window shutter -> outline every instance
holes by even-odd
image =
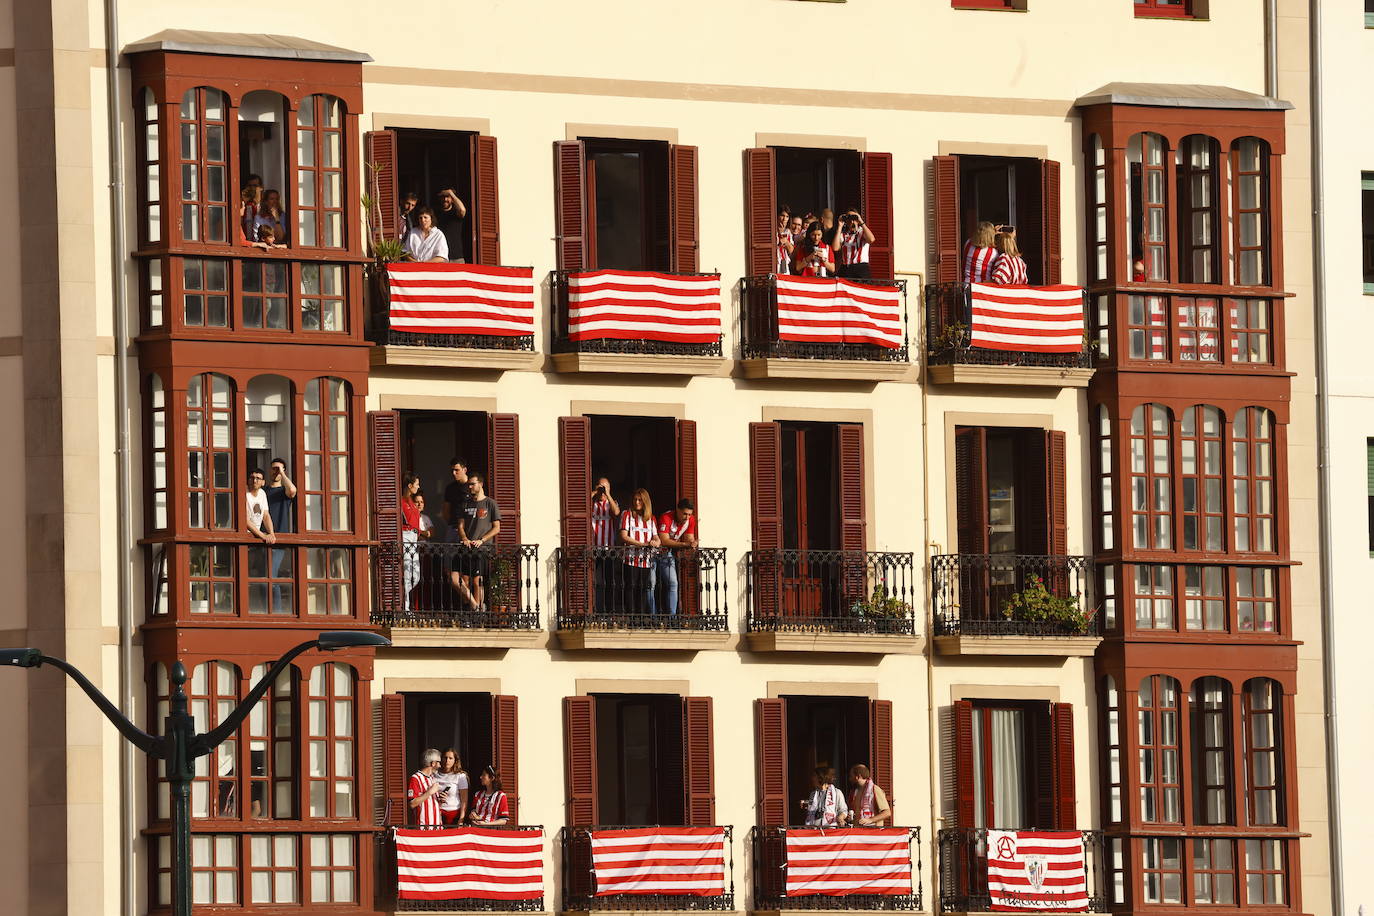
[[[841,509],[841,549],[861,551],[866,549],[866,526],[864,496],[864,432],[861,424],[843,424],[838,427]]]
[[[698,159],[697,147],[673,144],[669,147],[671,270],[682,273],[698,272],[699,252]]]
[[[589,593],[589,572],[591,565],[583,549],[591,545],[590,502],[591,480],[590,457],[590,420],[585,417],[561,417],[559,421],[559,441],[561,476],[561,544],[570,557],[565,559],[562,572],[563,608],[568,613],[586,613],[590,610]]]
[[[1062,270],[1061,245],[1061,195],[1060,162],[1049,160],[1041,160],[1042,195],[1041,217],[1043,237],[1042,252],[1043,264],[1042,275],[1044,285],[1056,285],[1061,283]]]
[[[1055,821],[1053,825],[1058,830],[1077,830],[1073,711],[1071,703],[1053,703],[1051,710],[1051,716],[1054,745]]]
[[[1033,761],[1034,784],[1032,788],[1030,809],[1034,827],[1043,830],[1054,829],[1057,817],[1056,775],[1055,758],[1056,738],[1052,713],[1053,702],[1039,703],[1034,715],[1026,717],[1030,723],[1029,734],[1029,753]]]
[[[396,134],[390,130],[366,132],[364,139],[365,157],[368,165],[366,193],[372,196],[374,203],[374,212],[368,215],[369,222],[373,224],[373,244],[381,238],[396,239],[399,233],[399,196],[397,186],[397,173]]]
[[[787,745],[785,700],[778,698],[756,700],[756,709],[758,788],[757,815],[761,826],[786,825],[789,821],[789,806],[787,796]]]
[[[520,544],[520,492],[519,431],[518,414],[491,414],[488,418],[489,459],[487,488],[490,496],[496,501],[501,512],[501,528],[496,537],[498,545],[513,546]]]
[[[772,148],[755,148],[744,150],[746,273],[750,276],[763,276],[773,273],[776,266],[777,216],[775,156]]]
[[[959,164],[957,156],[934,156],[932,162],[933,189],[931,204],[935,262],[934,277],[937,283],[958,282],[961,278],[961,256],[962,246],[959,205],[960,200],[959,177]]]
[[[402,604],[399,485],[398,447],[399,415],[394,411],[376,411],[367,413],[372,469],[372,509],[374,536],[379,543],[380,555],[377,566],[375,603],[377,608],[388,613],[398,611]]]
[[[982,427],[961,427],[956,430],[955,455],[955,474],[957,537],[957,552],[961,554],[988,554],[988,500],[986,484],[986,429]]]
[[[951,715],[953,722],[952,726],[955,802],[955,826],[962,828],[972,828],[977,822],[975,807],[975,766],[973,740],[973,706],[970,700],[959,700],[952,704]]]
[[[471,174],[473,183],[474,223],[475,250],[473,254],[473,261],[479,264],[496,266],[501,264],[500,247],[499,197],[497,146],[497,138],[476,134],[471,136]]]
[[[518,740],[518,697],[509,695],[492,695],[491,700],[491,720],[492,726],[491,745],[493,758],[492,763],[500,775],[508,800],[511,823],[518,823],[519,785]]]
[[[895,791],[893,785],[893,703],[888,700],[870,700],[870,742],[869,765],[872,779],[885,790],[890,808],[893,812],[893,817],[887,822],[886,827],[895,824]]]
[[[684,806],[685,824],[695,826],[710,826],[715,824],[715,806],[712,697],[684,697],[683,702],[683,728]]]
[[[554,141],[556,265],[559,270],[580,271],[587,268],[587,223],[586,216],[587,200],[584,144],[580,141]]]
[[[700,543],[701,531],[701,521],[698,500],[697,447],[696,422],[691,420],[678,420],[676,425],[677,439],[677,461],[676,466],[678,499],[689,499],[696,507],[697,535]],[[678,566],[680,604],[684,614],[695,615],[699,613],[700,600],[700,579],[697,562],[685,558]],[[664,511],[670,511],[676,506],[668,506]]]
[[[390,824],[401,825],[413,822],[407,802],[406,738],[405,721],[405,696],[400,694],[384,694],[381,698],[381,717],[383,796],[390,810]]]
[[[598,815],[595,704],[595,698],[587,696],[564,697],[564,712],[568,802],[567,823],[573,826],[588,826],[596,824]]]
[[[778,610],[780,564],[776,553],[782,549],[782,514],[780,484],[781,472],[781,429],[778,423],[750,423],[750,462],[753,528],[753,548],[756,553],[754,605],[754,612],[761,617],[775,616]]]
[[[892,153],[863,153],[863,215],[874,236],[874,242],[870,244],[870,267],[873,278],[890,279],[894,277],[895,261],[893,249],[894,218],[893,214],[892,163]]]
[[[1066,555],[1068,550],[1067,539],[1066,439],[1064,431],[1046,430],[1045,435],[1046,498],[1048,521],[1048,553],[1057,556]]]

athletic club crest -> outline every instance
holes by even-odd
[[[991,910],[1005,912],[1085,912],[1088,907],[1084,842],[1081,834],[1075,831],[1035,831],[989,830],[987,834],[987,878]]]
[[[1027,855],[1023,857],[1026,877],[1032,890],[1038,892],[1043,890],[1047,869],[1047,861],[1045,855]]]

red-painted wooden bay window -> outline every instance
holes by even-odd
[[[178,108],[179,191],[180,207],[179,218],[182,240],[195,242],[227,243],[230,239],[228,144],[228,98],[221,90],[200,86],[185,93]]]
[[[1181,752],[1180,693],[1178,681],[1166,675],[1152,675],[1144,678],[1138,686],[1136,719],[1138,763],[1139,804],[1138,819],[1147,823],[1182,823],[1184,815],[1181,782]]]
[[[344,210],[345,183],[342,169],[346,154],[343,129],[345,114],[342,101],[330,95],[316,94],[301,99],[296,118],[296,185],[295,216],[297,243],[303,247],[341,248],[346,246]]]

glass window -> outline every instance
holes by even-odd
[[[237,739],[232,737],[210,753],[195,759],[190,801],[191,817],[196,818],[237,818],[238,812]],[[238,668],[226,662],[214,661],[195,665],[185,686],[189,710],[195,720],[197,731],[202,733],[212,729],[225,719],[237,704],[239,685]],[[155,665],[158,722],[162,721],[169,713],[171,686],[165,666]],[[170,792],[166,777],[166,762],[158,760],[158,817],[170,818]]]
[[[227,262],[222,260],[189,258],[183,260],[183,322],[188,327],[229,328],[229,305],[227,271]]]
[[[293,904],[298,902],[297,841],[296,835],[252,835],[249,839],[250,856],[249,871],[250,901],[255,904]]]
[[[241,291],[242,297],[242,328],[284,330],[288,328],[289,303],[289,290],[288,267],[287,263],[259,260],[242,261]]]
[[[1245,758],[1249,825],[1254,826],[1275,826],[1283,823],[1282,807],[1281,752],[1281,719],[1279,715],[1280,692],[1277,683],[1270,679],[1255,678],[1245,684],[1244,703],[1246,754]]]
[[[1099,448],[1098,457],[1098,501],[1101,549],[1110,550],[1114,545],[1115,524],[1114,477],[1112,425],[1106,405],[1099,405],[1097,409],[1098,441]],[[1374,539],[1371,539],[1371,550],[1374,551]],[[1370,528],[1374,532],[1374,521]],[[1374,507],[1374,497],[1370,504]]]
[[[306,384],[303,398],[304,412],[303,422],[305,463],[304,489],[306,529],[313,531],[346,531],[351,529],[350,500],[350,463],[351,445],[349,415],[350,387],[343,380],[335,378],[318,378]]]
[[[1091,170],[1088,182],[1089,200],[1089,227],[1091,280],[1102,280],[1107,278],[1109,266],[1109,252],[1107,238],[1107,166],[1105,153],[1100,136],[1093,134],[1089,146],[1089,166]]]
[[[1222,437],[1224,427],[1220,409],[1205,405],[1195,405],[1182,412],[1180,427],[1181,443],[1180,453],[1182,494],[1183,550],[1218,552],[1225,550],[1223,533],[1225,505],[1223,495],[1224,454]]]
[[[1217,187],[1218,154],[1217,143],[1214,139],[1200,135],[1192,135],[1184,138],[1176,157],[1179,210],[1180,280],[1185,283],[1205,284],[1217,282],[1219,257],[1217,226],[1219,215]]]
[[[346,547],[307,547],[307,598],[306,613],[312,615],[342,616],[352,614],[351,589],[351,549]]]
[[[250,774],[250,798],[249,817],[257,819],[292,819],[296,816],[295,793],[295,765],[294,718],[295,668],[289,668],[281,673],[250,713],[244,728],[244,734],[249,746]],[[258,665],[253,670],[250,683],[255,684],[267,674],[267,665]]]
[[[1212,298],[1179,297],[1174,300],[1178,317],[1178,356],[1182,361],[1216,363],[1221,361],[1219,301]]]
[[[355,840],[352,835],[344,834],[310,835],[310,900],[314,903],[350,903],[356,900],[356,871]]]
[[[239,847],[238,836],[225,834],[194,834],[191,839],[192,869],[192,901],[194,905],[239,904],[239,876],[238,869]],[[170,836],[158,836],[156,842],[156,887],[153,895],[159,905],[170,906],[172,902],[172,870],[174,866]]]
[[[1142,678],[1137,696],[1137,713],[1141,820],[1152,823],[1182,823],[1179,754],[1179,684],[1174,678],[1163,675],[1154,675]]]
[[[232,545],[204,545],[194,544],[189,546],[188,586],[189,594],[189,610],[191,614],[235,614],[234,549]]]
[[[1193,857],[1192,867],[1193,875],[1193,903],[1200,905],[1236,905],[1235,886],[1234,842],[1229,839],[1192,839]]]
[[[294,589],[295,548],[288,546],[270,546],[262,544],[254,544],[247,547],[248,613],[255,614],[291,615],[295,612]]]
[[[1138,564],[1130,567],[1134,572],[1134,601],[1136,612],[1136,629],[1142,630],[1159,629],[1173,630],[1176,626],[1174,604],[1173,567],[1165,565],[1152,565]]]
[[[307,816],[313,818],[350,818],[355,816],[355,682],[353,668],[343,663],[322,663],[312,670],[309,679],[309,698],[303,711],[307,742]]]
[[[1363,289],[1365,293],[1374,293],[1374,172],[1364,172],[1361,177],[1362,227],[1361,235],[1362,241],[1362,259]],[[1372,15],[1367,11],[1366,16]]]
[[[1156,281],[1169,279],[1168,264],[1168,221],[1166,180],[1166,146],[1163,136],[1151,133],[1139,133],[1128,139],[1126,155],[1127,231],[1130,248],[1132,278]]]
[[[1131,491],[1133,544],[1138,549],[1170,549],[1172,545],[1172,490],[1170,444],[1171,417],[1168,410],[1160,405],[1148,404],[1134,408],[1131,420]]]
[[[342,265],[302,264],[301,269],[301,329],[309,331],[346,332],[347,326],[344,297],[344,269]]]
[[[162,217],[160,127],[158,106],[152,90],[145,87],[140,94],[137,106],[139,122],[140,140],[138,155],[139,164],[143,174],[139,189],[139,201],[144,210],[144,218],[140,226],[143,241],[152,244],[160,242]]]
[[[1286,903],[1284,852],[1282,841],[1275,839],[1245,839],[1246,904],[1250,906],[1269,905],[1281,905]]]
[[[168,524],[167,403],[161,376],[153,374],[148,377],[149,442],[151,457],[149,469],[150,490],[151,528],[158,530],[165,529]]]
[[[1145,360],[1167,361],[1169,357],[1167,298],[1159,296],[1147,296],[1133,295],[1128,298],[1128,336],[1129,358]]]
[[[1185,626],[1191,630],[1225,631],[1226,626],[1225,572],[1224,567],[1188,565],[1184,567],[1185,611]]]
[[[297,216],[299,245],[315,247],[343,247],[345,243],[343,228],[343,105],[339,99],[328,95],[312,95],[303,99],[297,113],[296,135],[297,195]]]
[[[1238,411],[1233,426],[1232,454],[1234,538],[1234,549],[1243,552],[1275,552],[1275,487],[1273,414],[1264,408],[1250,407]]]
[[[1109,790],[1108,794],[1109,804],[1108,819],[1110,823],[1120,823],[1123,818],[1123,748],[1121,722],[1121,708],[1120,695],[1115,678],[1108,674],[1104,680],[1104,693],[1105,697],[1104,712],[1107,742],[1107,767]]]
[[[1144,902],[1156,904],[1182,904],[1182,854],[1183,840],[1176,838],[1146,838],[1141,841],[1142,853],[1142,878]]]
[[[1269,300],[1259,299],[1227,299],[1232,330],[1231,359],[1233,363],[1268,364],[1272,362],[1271,349],[1271,304]]]
[[[1277,632],[1277,627],[1275,587],[1275,569],[1268,567],[1237,567],[1234,572],[1235,582],[1237,630],[1244,631]]]
[[[1233,188],[1235,222],[1234,233],[1235,283],[1242,286],[1264,285],[1268,283],[1268,163],[1269,149],[1267,144],[1255,138],[1240,138],[1232,147]]]
[[[141,276],[144,305],[145,326],[149,328],[163,327],[165,320],[165,292],[163,278],[163,260],[152,257],[141,264]]]
[[[1231,762],[1230,685],[1218,677],[1205,677],[1194,683],[1191,695],[1194,797],[1194,819],[1197,824],[1218,825],[1234,823],[1231,798]]]
[[[232,389],[230,379],[217,373],[194,376],[188,383],[186,398],[186,433],[188,526],[194,528],[232,529],[234,525],[233,499],[235,490],[232,478]]]
[[[202,87],[186,91],[178,110],[182,238],[187,241],[228,242],[228,180],[226,114],[228,109],[227,96],[217,89]]]

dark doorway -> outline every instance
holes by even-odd
[[[598,824],[683,824],[685,815],[684,808],[682,699],[675,695],[641,695],[608,694],[595,696],[598,784]]]
[[[668,143],[663,141],[637,141],[582,137],[587,159],[589,223],[594,229],[594,263],[598,268],[611,269],[668,271],[670,266]]]
[[[419,206],[429,206],[438,217],[440,212],[439,191],[452,188],[468,209],[468,216],[463,223],[464,257],[470,258],[474,248],[473,232],[475,203],[473,196],[472,161],[473,132],[404,128],[396,128],[397,182],[396,192],[399,204],[409,192],[417,193]]]
[[[850,207],[862,209],[862,153],[851,150],[775,147],[777,198],[779,205],[790,205],[795,216],[802,217],[809,211],[819,218],[823,209],[829,208],[837,214]]]
[[[833,423],[783,422],[781,431],[783,538],[784,549],[816,550],[833,550],[841,548],[840,531],[838,429]]]
[[[633,491],[641,487],[649,492],[656,515],[666,511],[677,500],[677,453],[675,420],[665,417],[634,417],[595,415],[589,418],[591,427],[590,445],[593,483],[603,475],[610,481],[612,494],[623,510],[630,508]]]
[[[407,724],[407,765],[411,771],[418,769],[420,754],[429,747],[442,752],[450,747],[456,750],[475,787],[477,774],[486,766],[494,763],[492,743],[492,696],[487,693],[406,693],[405,720]]]
[[[1043,233],[1041,159],[960,155],[959,160],[960,211],[965,239],[971,234],[976,222],[985,220],[998,225],[1010,225],[1017,228],[1017,242],[1026,263],[1031,284],[1043,283]]]
[[[469,471],[486,474],[489,454],[488,415],[482,412],[468,411],[423,411],[401,411],[400,465],[403,473],[408,471],[419,475],[422,491],[426,496],[426,511],[437,525],[440,520],[445,490],[453,480],[450,461],[455,456],[466,460]]]
[[[815,769],[820,766],[830,766],[836,770],[836,786],[847,793],[849,768],[856,764],[870,765],[870,739],[869,700],[858,697],[785,696],[787,732],[787,795],[789,807],[789,821],[800,824],[803,814],[801,806],[816,786]]]

